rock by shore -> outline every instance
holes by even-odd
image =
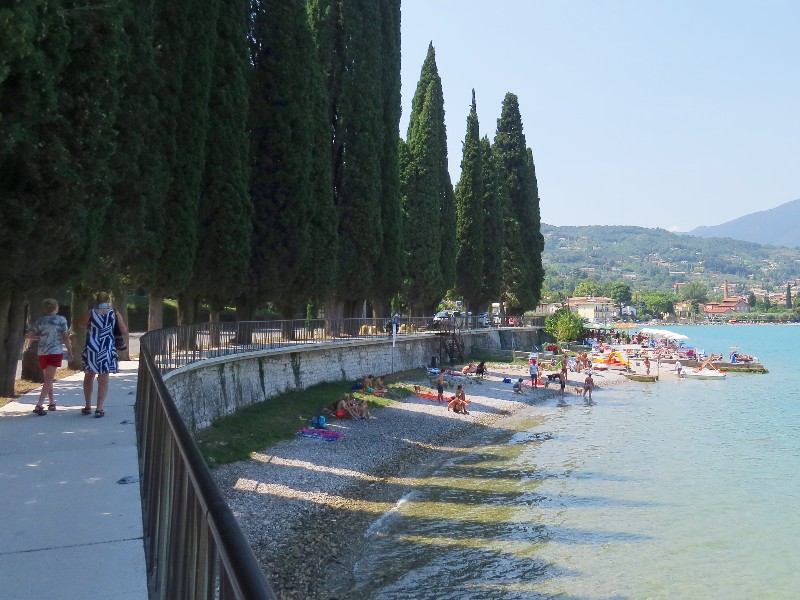
[[[522,409],[559,402],[559,385],[513,394],[510,384],[502,379],[524,377],[528,383],[527,365],[490,364],[488,376],[482,382],[472,379],[463,387],[470,402],[468,416],[447,411],[446,404],[413,396],[376,411],[374,420],[334,420],[328,427],[345,435],[334,442],[301,437],[276,444],[247,460],[219,467],[213,474],[279,599],[322,599],[345,598],[351,585],[351,566],[359,541],[372,523],[388,511],[413,487],[414,478],[428,473],[447,456],[470,450],[480,432]],[[595,379],[600,395],[594,399],[602,403],[602,388],[628,382],[619,371],[596,372]],[[584,402],[574,389],[583,385],[584,374],[569,372],[564,400],[570,404]],[[402,380],[429,389],[428,378]]]

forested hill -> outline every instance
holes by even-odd
[[[737,294],[754,285],[771,289],[776,286],[785,286],[787,280],[796,278],[800,272],[800,249],[768,246],[725,238],[706,238],[674,233],[665,230],[626,226],[576,226],[558,227],[542,224],[542,232],[545,238],[544,262],[546,269],[547,285],[552,289],[563,289],[562,282],[589,277],[604,281],[627,280],[633,289],[655,289],[671,291],[676,283],[696,279],[707,282],[710,288],[719,286],[724,279],[739,285],[735,290]]]
[[[758,243],[791,247],[800,247],[800,199],[780,205],[772,209],[752,213],[716,226],[704,226],[693,229],[688,234],[705,237],[726,237]]]

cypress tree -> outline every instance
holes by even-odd
[[[252,318],[256,302],[264,300],[274,300],[283,317],[292,317],[294,308],[307,299],[300,278],[310,242],[310,180],[313,137],[313,116],[314,105],[312,79],[313,45],[304,2],[300,0],[254,0],[251,4],[250,60],[252,67],[250,94],[251,172],[250,191],[254,209],[253,240],[246,296],[240,300],[241,317]]]
[[[503,300],[518,309],[535,308],[539,300],[543,273],[541,266],[541,251],[543,247],[543,239],[540,232],[538,213],[538,194],[532,159],[525,142],[517,97],[509,92],[504,99],[496,133],[494,148],[501,163],[502,173],[508,192],[509,202],[505,215],[506,252],[504,256],[503,277]]]
[[[411,161],[423,161],[424,165],[412,166],[405,179],[410,185],[404,190],[405,202],[411,206],[417,202],[426,207],[429,202],[427,198],[415,198],[416,193],[429,194],[428,178],[432,178],[437,208],[426,214],[427,225],[413,224],[431,229],[431,235],[436,237],[437,257],[439,267],[427,287],[439,287],[438,297],[426,300],[429,304],[417,308],[432,309],[441,297],[455,282],[455,199],[447,168],[446,128],[444,122],[444,103],[441,82],[436,64],[434,47],[429,43],[428,52],[422,66],[420,77],[413,100],[407,137]],[[413,261],[420,245],[406,243],[407,265],[405,281],[415,278],[416,267]],[[421,214],[417,209],[404,208],[404,214]],[[417,177],[426,178],[426,183],[412,182]],[[410,224],[405,223],[404,233],[408,231]],[[414,302],[420,302],[423,298],[417,298]]]
[[[382,77],[382,67],[387,63],[382,59],[384,21],[397,13],[394,9],[383,11],[384,3],[371,0],[309,0],[310,17],[315,33],[319,58],[323,71],[328,109],[333,186],[337,215],[339,249],[336,295],[327,305],[327,317],[355,316],[366,298],[373,296],[376,283],[376,265],[384,251],[382,160],[385,134],[384,117],[385,100],[384,93],[387,77]],[[392,52],[388,50],[387,61],[392,61]],[[385,25],[394,30],[399,24]]]
[[[322,63],[318,60],[309,61],[313,103],[312,112],[312,138],[310,184],[311,195],[309,223],[312,240],[302,268],[307,301],[312,305],[324,303],[333,297],[337,278],[338,262],[338,223],[333,185],[333,166],[331,160],[331,123],[328,117],[328,102]],[[312,26],[313,20],[309,14],[309,24],[315,44],[318,58],[320,51],[320,40],[316,38],[318,31]],[[309,313],[310,318],[317,316]]]
[[[400,0],[380,0],[381,44],[381,77],[382,105],[380,173],[379,181],[381,185],[380,201],[383,241],[380,255],[377,262],[373,282],[373,298],[377,301],[384,301],[399,291],[402,281],[403,266],[402,245],[402,215],[400,205],[399,147],[397,141],[399,137],[399,123],[401,112],[400,75]]]
[[[485,251],[483,255],[483,277],[481,303],[488,303],[500,299],[502,280],[502,259],[505,240],[503,225],[505,208],[508,202],[506,189],[503,180],[500,176],[501,166],[493,151],[488,137],[484,136],[480,142],[482,162],[483,192],[483,238]]]
[[[792,309],[793,305],[792,301],[792,297],[790,283],[787,282],[786,292],[785,297],[785,305],[787,309]]]
[[[440,210],[440,196],[438,160],[435,144],[431,143],[437,131],[436,106],[434,102],[422,102],[414,120],[414,136],[410,135],[407,143],[401,143],[400,154],[403,224],[406,271],[403,283],[403,294],[409,306],[415,314],[426,314],[434,308],[446,290],[441,270],[441,238],[439,214]]]
[[[200,186],[204,169],[213,58],[216,40],[216,23],[219,10],[219,0],[211,0],[201,3],[188,0],[160,4],[161,13],[157,16],[156,41],[161,47],[158,64],[163,71],[163,84],[159,90],[163,149],[169,183],[159,212],[150,208],[152,231],[157,231],[163,240],[160,255],[152,254],[146,284],[151,300],[151,316],[149,327],[159,327],[164,294],[177,294],[186,289],[191,280],[198,240],[197,233]],[[190,306],[183,305],[178,322],[192,321]]]
[[[220,11],[216,26],[217,41],[214,56],[211,91],[209,101],[209,121],[205,157],[205,165],[200,195],[198,227],[199,243],[193,270],[193,278],[189,288],[193,295],[198,294],[207,300],[211,308],[212,319],[216,320],[225,302],[239,296],[242,291],[250,259],[252,224],[252,204],[249,191],[249,140],[247,128],[249,91],[247,81],[249,67],[247,40],[248,27],[247,14],[250,0],[228,0],[220,4]]]
[[[455,189],[456,208],[456,290],[465,300],[469,309],[475,310],[483,300],[483,262],[484,246],[483,242],[484,216],[483,212],[484,192],[479,126],[474,90],[473,89],[471,108],[467,120],[467,129],[463,145],[460,180]]]

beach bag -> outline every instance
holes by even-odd
[[[115,314],[114,316],[114,326],[113,333],[115,341],[115,346],[117,351],[123,351],[127,349],[127,344],[124,336],[121,332]]]
[[[317,429],[327,429],[327,422],[325,416],[316,416],[311,419],[311,424],[312,428]]]

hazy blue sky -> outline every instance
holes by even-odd
[[[503,97],[510,91],[519,97],[525,135],[536,165],[543,222],[554,225],[625,224],[685,231],[700,225],[716,225],[755,211],[768,209],[800,197],[800,1],[606,0],[402,0],[402,137],[406,135],[411,102],[429,42],[433,42],[444,91],[450,170],[454,185],[460,175],[461,148],[473,87],[476,93],[481,132],[493,139]]]

